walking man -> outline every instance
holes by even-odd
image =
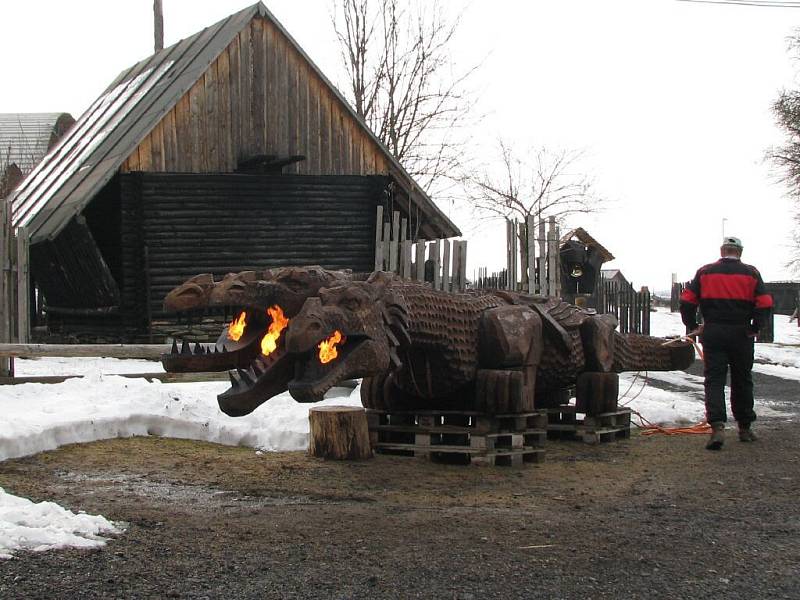
[[[713,431],[705,448],[720,451],[724,442],[724,428],[727,420],[724,390],[729,364],[731,369],[731,407],[733,415],[738,424],[740,442],[751,442],[757,439],[750,426],[755,419],[752,373],[754,354],[754,340],[759,330],[765,323],[772,305],[772,297],[766,293],[761,275],[755,267],[742,263],[740,259],[743,248],[740,238],[724,237],[720,251],[721,257],[718,261],[701,267],[681,295],[681,318],[690,335],[701,335],[704,353],[705,397],[706,418]],[[698,327],[697,318],[698,305],[704,323]]]

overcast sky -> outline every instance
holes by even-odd
[[[487,116],[472,131],[473,154],[488,161],[496,152],[497,137],[556,148],[586,149],[583,168],[595,176],[599,191],[612,201],[602,214],[573,220],[571,226],[583,226],[618,258],[608,266],[621,269],[636,284],[659,290],[668,288],[671,272],[687,280],[697,267],[716,258],[724,221],[726,234],[743,238],[746,261],[758,266],[767,281],[791,278],[784,265],[788,257],[791,206],[763,158],[768,147],[782,141],[769,109],[781,88],[796,85],[800,64],[793,64],[787,51],[787,39],[800,24],[800,9],[701,4],[668,0],[452,0],[446,4],[452,11],[466,10],[453,53],[458,66],[484,63],[474,82],[480,91],[479,110]],[[152,0],[38,0],[37,2],[0,2],[0,50],[4,56],[0,112],[70,112],[77,118],[121,70],[152,53]],[[332,81],[341,81],[336,44],[330,24],[328,0],[268,0],[264,2]],[[246,6],[250,0],[163,0],[167,46]],[[478,266],[501,267],[505,254],[504,229],[442,203],[470,241],[470,271]]]

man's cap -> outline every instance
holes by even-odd
[[[740,239],[736,237],[730,236],[725,236],[722,242],[722,246],[733,247],[739,249],[743,249],[743,245]]]

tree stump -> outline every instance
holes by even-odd
[[[372,457],[366,413],[362,407],[338,406],[324,406],[309,409],[310,436],[308,453],[312,456],[329,459],[344,460],[366,459]]]

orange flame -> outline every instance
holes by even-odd
[[[323,341],[318,345],[319,351],[319,359],[322,364],[325,364],[337,358],[338,352],[336,345],[344,341],[344,336],[337,329],[328,339]]]
[[[243,334],[246,327],[246,314],[243,310],[238,317],[229,324],[227,336],[231,341],[239,341],[239,340]]]
[[[267,312],[272,319],[267,332],[264,336],[261,342],[261,351],[264,356],[268,356],[276,349],[278,340],[282,332],[289,324],[289,319],[286,318],[282,310],[279,306],[275,305],[267,309]]]

